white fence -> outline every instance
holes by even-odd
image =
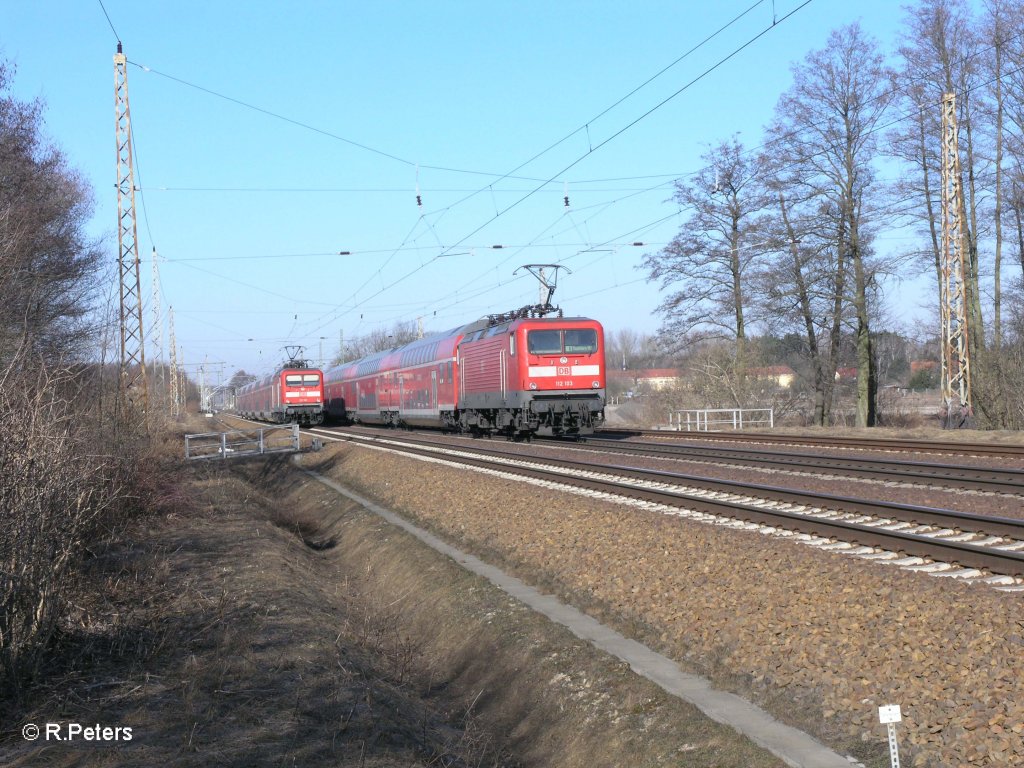
[[[774,414],[772,408],[756,409],[737,409],[710,409],[673,411],[669,413],[669,429],[677,431],[707,431],[740,430],[746,428],[774,428]]]
[[[185,435],[185,459],[242,457],[274,452],[298,451],[300,447],[299,424],[293,424],[255,429]]]

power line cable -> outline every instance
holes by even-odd
[[[103,0],[98,0],[100,6],[116,39],[120,43],[121,39],[116,31],[109,15],[102,1]]]
[[[505,178],[500,174],[482,171],[462,169],[417,163],[392,153],[354,140],[242,100],[155,69],[129,59],[129,63],[148,73],[154,74],[185,86],[237,105],[355,147],[411,167],[416,167],[465,174],[499,177]],[[521,180],[535,181],[538,179],[526,177],[515,177]]]
[[[896,123],[897,122],[902,119],[905,119],[913,114],[913,110],[911,113],[890,123],[885,126],[880,127],[878,130],[880,130],[884,128]],[[777,141],[781,139],[775,139],[777,140],[773,140],[773,141]],[[665,218],[671,218],[671,216],[667,217]],[[599,149],[600,145],[598,145]],[[673,214],[671,215],[675,215],[677,214]],[[418,269],[415,271],[419,271]],[[610,138],[614,138],[614,135],[613,137]],[[763,146],[767,146],[767,143],[766,145]],[[590,151],[593,151],[593,147],[592,150]],[[628,125],[627,128],[629,127]],[[436,237],[436,232],[435,235]]]
[[[147,191],[166,192],[235,193],[340,194],[366,194],[370,193],[391,194],[409,194],[408,187],[369,187],[365,188],[349,187],[191,187],[156,186],[147,188]],[[444,193],[462,193],[476,191],[472,188],[423,188],[423,194]],[[581,191],[585,193],[599,193],[641,191],[640,187],[629,187],[627,188],[592,188]],[[508,194],[528,192],[529,188],[507,188],[494,190],[495,193]],[[663,174],[657,178],[676,178],[686,174]],[[578,184],[587,182],[574,182]]]
[[[592,146],[589,137],[590,125],[684,60],[715,38],[766,0],[757,1],[714,32],[692,47],[668,65],[663,68],[609,106],[574,130],[531,157],[497,179],[497,183],[507,178],[521,178],[512,175],[582,131],[586,131],[588,138],[588,146],[592,153],[596,148]],[[491,188],[485,186],[453,204],[458,205]],[[554,182],[553,178],[545,182],[542,186]]]
[[[483,230],[494,221],[532,196],[545,186],[553,182],[584,159],[624,133],[702,80],[771,31],[814,1],[806,0],[797,7],[746,41],[670,95],[646,111],[595,146],[591,147],[574,161],[504,209],[499,212],[439,254],[383,287],[377,292],[358,303],[348,311],[353,311],[378,295],[417,274],[426,267],[446,255],[448,251],[465,243],[469,238]],[[321,330],[329,323],[347,313],[340,314],[332,313],[336,316],[317,327],[313,332]]]
[[[509,178],[538,182],[538,178],[513,176],[516,171],[526,166],[584,129],[588,129],[590,124],[606,114],[708,43],[764,2],[765,0],[757,1],[707,37],[582,125],[510,171],[503,174],[418,163],[389,152],[361,143],[270,110],[130,60],[129,63],[143,70],[243,107],[351,145],[409,166],[441,171],[495,177],[499,181]]]
[[[408,165],[415,165],[411,161],[369,146],[346,138],[274,112],[195,84],[169,74],[152,69],[136,62],[129,62],[140,68],[184,85],[267,115],[341,141],[371,152],[378,154]],[[656,79],[697,50],[713,39],[763,2],[763,0],[759,0],[752,5],[675,60],[670,64],[652,76],[601,112],[596,115],[581,127],[586,128],[589,136],[589,125],[626,100],[651,82]],[[511,171],[500,176],[499,181],[509,178],[524,179],[535,181],[538,179],[530,177],[518,177],[513,175],[516,171],[535,160],[581,130],[580,128],[564,137]],[[361,302],[354,305],[353,309],[364,304],[384,290],[396,284],[429,265],[438,258],[448,254],[452,249],[448,248],[426,263],[421,263],[420,267],[412,273],[384,287],[379,291]],[[413,229],[396,251],[392,253],[375,275],[382,276],[384,268],[391,262],[398,251],[402,249],[415,230],[415,225]],[[541,188],[535,188],[503,211],[497,211],[495,219],[537,192]],[[636,121],[607,139],[596,147],[591,146],[589,154],[618,135],[655,110],[651,110]],[[439,245],[443,245],[434,225],[429,220],[421,216],[420,221],[425,222],[433,234]],[[478,191],[442,210],[438,220],[455,206],[480,192]],[[450,171],[459,170],[445,167],[424,165],[424,167]],[[354,298],[369,282],[369,280],[350,297]],[[254,286],[249,286],[273,295],[274,293]],[[148,229],[148,214],[145,210],[144,200],[143,203]],[[244,285],[241,281],[233,280],[233,281]],[[550,179],[547,183],[551,183],[555,179]],[[222,279],[231,279],[220,275]],[[484,175],[497,175],[495,174],[480,174]],[[151,230],[149,235],[152,241]],[[805,5],[812,1],[808,0]],[[206,270],[201,270],[214,274]],[[493,182],[491,187],[493,189]]]

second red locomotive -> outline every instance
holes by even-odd
[[[426,426],[461,432],[505,434],[510,437],[588,435],[603,421],[605,400],[605,370],[603,328],[593,319],[533,316],[533,312],[521,311],[495,316],[335,367],[325,373],[325,406],[328,416],[339,420],[396,426]]]
[[[240,388],[236,394],[236,410],[241,416],[257,420],[278,423],[298,423],[304,426],[314,426],[322,423],[324,416],[324,387],[322,370],[307,368],[295,362],[274,373]]]

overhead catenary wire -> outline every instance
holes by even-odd
[[[728,29],[766,0],[757,0],[753,4],[654,74],[576,129],[567,134],[510,171],[503,173],[464,169],[432,164],[421,164],[387,151],[348,138],[243,100],[197,84],[129,59],[128,63],[142,70],[260,113],[409,166],[419,168],[471,175],[490,176],[499,181],[509,178],[537,182],[539,178],[513,175],[518,171],[561,144],[584,129],[588,131],[591,124],[657,79]],[[471,193],[476,195],[485,190],[486,186]]]
[[[540,246],[536,246],[536,245],[533,247],[538,247]],[[436,236],[436,231],[435,233],[435,238]],[[893,123],[889,124],[892,125],[892,124]],[[428,224],[430,223],[428,222],[427,222]],[[896,122],[898,121],[893,121]],[[447,255],[446,253],[445,255]],[[403,248],[403,250],[404,250],[404,249]],[[382,252],[383,252],[383,251],[382,250]],[[392,251],[392,253],[393,253],[393,252]]]
[[[131,61],[132,64],[144,70],[175,81],[187,86],[194,88],[215,96],[285,121],[354,145],[409,165],[416,165],[411,161],[407,160],[391,153],[384,152],[337,135],[285,116],[243,101],[202,86],[199,86],[172,75],[157,71],[133,61]],[[603,111],[586,122],[585,127],[589,133],[590,124],[619,104],[620,104],[655,79],[660,76],[729,27],[760,4],[764,0],[760,0],[747,8],[747,9],[700,42],[670,64],[632,90]],[[561,143],[562,139],[548,148],[537,154],[532,158],[512,171],[500,175],[499,179],[503,180],[509,178],[518,178],[530,180],[536,180],[532,177],[520,177],[514,176],[515,171],[542,155],[554,147]],[[352,307],[348,307],[346,311],[351,311],[359,306],[365,305],[365,303],[383,291],[406,279],[410,275],[406,275],[398,280],[386,285],[382,286],[381,290],[372,296],[358,303]],[[448,255],[452,248],[448,248],[426,263],[422,263],[415,273],[427,266],[438,258]],[[441,239],[438,235],[435,228],[429,219],[421,217],[423,222],[430,228],[438,242],[441,246]],[[395,252],[393,252],[377,272],[377,275],[382,275],[384,267],[394,258]],[[434,168],[441,170],[454,170],[450,168],[438,166],[423,166]],[[454,206],[448,206],[439,213],[441,217]],[[596,147],[591,147],[591,152],[598,148],[603,144],[615,137],[613,136],[600,144]],[[526,197],[536,193],[538,188],[534,188],[527,193]],[[281,295],[262,289],[256,288],[271,295]],[[502,211],[498,211],[496,218],[511,208],[507,208]],[[568,138],[575,134],[579,129],[569,134],[563,138]],[[407,237],[400,248],[408,241],[411,234]],[[513,206],[519,204],[525,197],[518,200]],[[353,298],[358,294],[362,287],[353,294]],[[234,282],[245,285],[242,281],[234,280]],[[341,308],[345,308],[345,303],[343,303]],[[805,5],[811,1],[807,0]],[[643,119],[644,115],[638,119]]]
[[[921,110],[928,108],[929,105],[919,105],[888,122],[880,124],[869,131],[868,134],[886,130],[899,123],[914,116]],[[986,81],[980,82],[965,90],[971,91],[987,87],[997,80],[1017,74],[1022,71],[1024,71],[1024,67],[1009,72],[1003,73],[997,78],[992,78]],[[782,138],[779,139],[770,139],[759,146],[747,151],[749,153],[766,150],[772,143],[783,140]],[[826,154],[831,148],[826,147],[808,157],[812,157]],[[884,207],[875,210],[874,213],[884,214],[888,210]],[[888,208],[890,212],[899,212],[899,210],[894,204]],[[882,94],[886,98],[891,98],[894,94]],[[976,51],[969,56],[977,55]],[[780,21],[786,20],[784,16]],[[1023,32],[1016,36],[1024,35]]]
[[[417,171],[417,204],[422,208],[418,177],[419,165],[398,156],[346,138],[238,99],[189,82],[132,61],[128,62],[145,71],[161,76],[256,111],[336,139],[406,164],[415,166]],[[588,133],[590,123],[596,120],[656,79],[727,29],[764,1],[759,0],[665,67],[585,123]],[[557,146],[581,129],[577,129],[532,157],[532,158],[511,171],[499,176],[499,180],[510,178],[536,180],[530,177],[514,177],[515,172]],[[460,203],[479,193],[478,190],[465,198],[445,208],[441,215]],[[441,241],[429,219],[423,219],[434,233],[439,245]],[[438,170],[459,170],[446,167],[423,165]],[[385,266],[395,257],[393,252],[385,262]],[[533,189],[526,197],[536,193],[537,189]],[[397,284],[393,283],[380,289],[382,290]],[[506,211],[497,211],[496,218]],[[525,197],[513,204],[518,205]],[[377,274],[382,274],[383,265]],[[353,297],[367,284],[356,291]],[[428,265],[421,264],[420,269]]]
[[[770,32],[810,4],[814,0],[806,0],[784,16],[750,38],[671,94],[590,149],[527,193],[451,245],[441,253],[384,286],[377,292],[347,311],[363,306],[366,302],[412,277],[445,255],[446,251],[462,245],[471,237],[477,234],[498,218],[511,210],[574,167],[580,162],[618,137],[682,94]],[[322,324],[310,333],[322,330],[332,319]]]
[[[401,156],[346,137],[274,111],[197,84],[129,59],[128,63],[145,72],[156,75],[242,107],[344,143],[365,151],[411,167],[416,167],[417,163]],[[419,164],[420,168],[463,174],[506,178],[503,174],[477,170],[464,169],[427,164]],[[538,180],[530,177],[515,177],[520,180],[533,181]]]
[[[121,39],[116,30],[111,19],[109,14],[106,9],[102,1],[103,0],[97,0],[115,37],[117,42],[121,43]]]
[[[498,178],[497,182],[508,178],[519,179],[516,173],[582,131],[586,132],[589,150],[587,154],[591,153],[597,148],[592,145],[590,134],[590,125],[602,117],[694,53],[699,50],[745,16],[756,7],[762,4],[764,0],[757,1],[714,32],[707,36],[676,59],[581,125]],[[489,188],[484,186],[452,204],[460,205]],[[542,186],[552,183],[558,176],[544,182]],[[528,197],[539,190],[535,189],[526,196]],[[813,0],[806,0],[805,5]]]

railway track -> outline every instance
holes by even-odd
[[[738,464],[759,468],[821,473],[828,472],[886,481],[914,482],[990,492],[1024,495],[1024,470],[965,466],[954,464],[843,456],[800,452],[782,452],[741,447],[729,448],[688,443],[662,442],[633,442],[595,438],[587,441],[587,446],[612,452],[678,460]]]
[[[309,432],[331,440],[346,440],[439,461],[450,461],[488,471],[510,474],[536,482],[557,484],[600,496],[605,494],[660,508],[673,515],[692,516],[799,538],[822,548],[873,559],[888,560],[904,568],[981,582],[1007,591],[1024,591],[1024,521],[975,515],[955,511],[851,498],[660,471],[565,459],[531,457],[506,449],[403,435],[378,435],[318,428]]]
[[[805,436],[761,433],[676,431],[672,430],[625,430],[603,429],[595,433],[595,438],[620,439],[635,437],[665,441],[689,440],[695,442],[721,443],[726,442],[771,445],[783,445],[826,448],[840,450],[877,451],[903,453],[911,452],[950,455],[988,457],[1010,457],[1024,460],[1024,444],[941,441],[914,439],[836,437],[828,436]]]

